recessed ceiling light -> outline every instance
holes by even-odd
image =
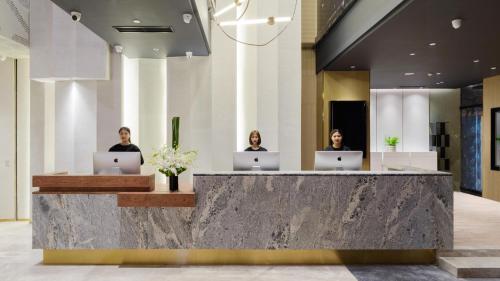
[[[406,76],[410,76],[416,74],[412,72],[408,72],[403,74]]]
[[[434,75],[432,73],[428,73],[428,74],[426,75],[430,77]]]
[[[142,22],[138,19],[133,19],[132,22],[136,24],[140,24]]]
[[[441,75],[441,73],[439,72],[437,72],[436,75]]]
[[[357,67],[353,65],[349,67],[351,68],[349,69],[355,69]]]
[[[438,44],[434,42],[432,42],[428,44],[430,45],[428,46],[435,46]]]
[[[474,63],[477,63],[481,60],[478,59],[473,60]]]
[[[153,48],[154,53],[155,52],[159,52],[159,48]]]
[[[413,53],[408,54],[411,56],[415,56],[417,54]]]
[[[438,85],[441,83],[439,82],[434,83],[437,85]]]
[[[494,66],[489,69],[493,70],[496,70],[496,67]]]

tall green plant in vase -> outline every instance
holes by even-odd
[[[172,117],[172,143],[169,147],[166,143],[152,154],[152,164],[163,174],[169,178],[169,189],[174,192],[178,190],[178,176],[189,168],[197,157],[197,151],[191,151],[181,152],[179,145],[179,139],[180,117]]]

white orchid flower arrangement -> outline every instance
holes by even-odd
[[[151,163],[158,168],[159,171],[169,177],[176,176],[187,170],[187,168],[191,166],[196,159],[197,155],[197,151],[192,151],[182,152],[179,147],[179,129],[180,117],[172,117],[172,143],[171,147],[166,144],[161,147],[157,150],[153,152],[152,157]]]
[[[165,144],[159,149],[153,153],[152,158],[152,164],[157,167],[159,171],[167,176],[177,176],[188,169],[193,163],[196,159],[197,155],[197,151],[192,151],[182,152],[179,147],[175,148],[169,146]]]

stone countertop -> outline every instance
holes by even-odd
[[[258,175],[267,176],[364,176],[362,175],[371,176],[414,176],[427,175],[448,176],[452,176],[450,173],[438,171],[424,170],[419,171],[204,171],[194,172],[192,176],[243,176],[247,175],[252,176]]]

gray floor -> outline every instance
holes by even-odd
[[[41,264],[42,256],[42,250],[31,250],[31,224],[21,222],[11,223],[0,223],[0,281],[23,280],[29,281],[40,280],[46,280],[55,281],[59,280],[70,281],[90,280],[94,281],[103,280],[109,281],[118,280],[174,280],[179,281],[202,280],[206,281],[215,280],[245,280],[254,281],[267,280],[271,281],[278,280],[302,281],[306,280],[353,281],[357,280],[364,281],[377,281],[382,280],[386,281],[427,280],[432,281],[436,280],[443,281],[460,280],[433,266],[296,266],[197,266],[175,267],[130,267],[108,266],[46,266]]]

